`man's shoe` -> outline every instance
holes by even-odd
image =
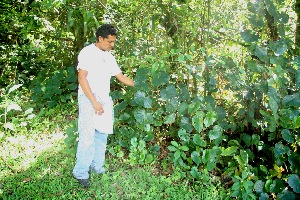
[[[89,188],[90,187],[89,180],[90,179],[77,179],[76,177],[77,180],[80,184],[81,185],[86,188]]]

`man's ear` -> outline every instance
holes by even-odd
[[[102,42],[104,39],[103,37],[99,36],[98,39],[98,41]]]

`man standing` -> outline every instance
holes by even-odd
[[[107,140],[108,135],[113,133],[113,103],[111,97],[109,96],[110,90],[110,80],[113,75],[121,82],[129,86],[134,86],[134,81],[131,79],[123,75],[117,64],[115,57],[109,51],[113,49],[117,34],[116,28],[112,25],[108,24],[104,24],[97,29],[96,34],[96,43],[88,45],[80,51],[78,58],[78,67],[77,65],[79,86],[78,95],[79,112],[78,125],[79,139],[76,156],[76,164],[73,170],[74,177],[85,187],[89,187],[89,172],[93,171],[99,174],[105,172],[104,165]]]

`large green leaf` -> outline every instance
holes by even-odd
[[[284,24],[288,23],[289,19],[289,15],[285,13],[281,12],[283,13],[278,13],[274,18],[275,20],[274,21],[278,23],[280,23],[284,25]]]
[[[266,193],[260,193],[259,198],[259,200],[269,200],[270,198],[268,194]]]
[[[160,72],[155,72],[153,76],[152,83],[153,85],[157,87],[160,86],[164,85],[169,82],[170,77],[168,73],[164,71],[158,71]]]
[[[256,14],[262,16],[266,15],[265,14],[263,4],[263,2],[257,1],[259,2],[251,3],[253,2],[248,2],[247,4],[247,8],[251,13]]]
[[[300,107],[300,102],[299,93],[296,93],[292,95],[288,95],[283,98],[282,103],[286,106],[291,106]]]
[[[190,104],[189,103],[188,111],[190,114],[194,114],[201,106],[201,102],[197,101],[194,102]]]
[[[252,144],[252,137],[248,134],[244,134],[246,133],[242,134],[241,138],[242,136],[242,139],[248,147]]]
[[[145,97],[143,106],[145,107],[143,108],[152,108],[152,99],[148,96],[146,97]]]
[[[170,100],[175,98],[176,96],[177,98],[177,91],[174,85],[173,84],[169,84],[166,88],[162,89],[160,93],[162,99],[165,100]]]
[[[174,156],[175,161],[179,159],[181,157],[181,153],[180,150],[176,150],[178,151],[175,151]]]
[[[146,96],[146,93],[142,91],[137,91],[134,95],[134,101],[139,105],[143,106],[144,105],[144,101]]]
[[[295,78],[297,87],[300,87],[300,68],[298,68],[297,72],[295,74]]]
[[[278,105],[276,101],[273,97],[269,97],[269,105],[273,113],[273,114],[277,113],[278,109]]]
[[[200,153],[198,151],[194,151],[191,153],[191,157],[193,161],[197,164],[197,167],[199,165],[201,161],[200,157]]]
[[[164,123],[167,124],[173,124],[174,123],[176,118],[176,114],[174,113],[171,114],[164,117]]]
[[[263,193],[264,191],[264,182],[261,180],[259,180],[255,183],[254,188],[257,193]]]
[[[165,107],[165,111],[168,113],[175,113],[177,111],[180,104],[180,101],[179,103],[177,98],[172,98],[174,99],[171,99],[167,101],[166,102]]]
[[[236,146],[232,146],[230,147],[229,147],[223,150],[221,154],[223,156],[230,156],[236,154],[238,147]]]
[[[284,190],[284,191],[277,195],[277,200],[296,200],[295,194],[292,192],[288,190]]]
[[[244,41],[249,43],[254,42],[256,42],[259,38],[258,36],[254,34],[249,30],[244,30],[246,31],[241,32],[241,36]]]
[[[257,45],[256,44],[254,53],[261,61],[265,62],[269,62],[268,61],[269,58],[267,52],[268,54],[268,51],[266,47],[261,47]]]
[[[253,134],[252,137],[252,144],[257,145],[258,145],[260,140],[260,136],[256,134]]]
[[[264,22],[262,17],[257,15],[249,15],[248,19],[251,23],[252,25],[258,28],[262,28],[264,26]]]
[[[195,134],[193,137],[193,142],[197,145],[201,147],[206,147],[206,141],[204,141],[202,137],[198,134]]]
[[[194,129],[191,123],[190,122],[190,118],[188,117],[182,117],[180,123],[179,122],[180,128],[184,128],[188,133],[189,131],[189,133],[193,131]]]
[[[181,140],[185,142],[189,142],[190,138],[190,134],[189,133],[188,134],[186,130],[181,128],[178,132],[178,136]]]
[[[214,124],[214,122],[216,122],[218,117],[216,113],[213,111],[209,111],[206,115],[205,119],[204,120],[205,127],[208,127]]]
[[[293,121],[295,123],[293,124],[295,129],[296,129],[300,128],[300,116],[296,116],[298,117],[294,117]]]
[[[278,11],[275,5],[273,0],[266,0],[263,2],[265,2],[267,9],[269,13],[270,14],[274,17],[276,17],[278,15]]]
[[[273,151],[274,152],[274,156],[277,157],[279,157],[290,152],[290,148],[286,146],[281,143],[276,143]]]
[[[283,129],[281,132],[282,138],[286,141],[290,143],[293,143],[295,141],[293,136],[289,130],[287,129]]]
[[[190,172],[193,177],[197,180],[201,179],[200,178],[200,174],[201,175],[197,168],[198,167],[193,166]]]
[[[188,107],[189,106],[186,102],[182,102],[181,104],[180,102],[178,109],[178,113],[181,115],[183,115],[187,113]]]
[[[203,128],[203,118],[201,116],[197,115],[196,115],[192,117],[192,123],[194,127],[197,131],[198,133],[202,133],[201,132]]]
[[[273,181],[270,185],[270,192],[275,193],[279,193],[283,191],[285,187],[285,184],[283,180],[277,179]]]
[[[271,40],[269,45],[272,50],[276,56],[278,56],[282,55],[288,50],[288,46],[287,45],[283,39],[280,39],[282,40],[272,42]]]
[[[288,181],[289,186],[292,188],[295,193],[300,193],[300,179],[298,175],[297,174],[293,174],[289,176]]]
[[[291,170],[293,173],[300,174],[300,154],[296,152],[293,152],[290,156],[289,154],[288,161],[289,161]]]
[[[171,145],[172,146],[168,146],[168,150],[173,152],[177,151],[177,148]]]
[[[214,126],[213,130],[210,130],[208,135],[210,140],[215,140],[221,137],[222,135],[222,128],[220,126],[216,125],[217,126]]]
[[[146,110],[138,108],[139,109],[135,109],[134,112],[134,116],[137,122],[141,124],[148,124],[153,122],[153,117],[151,113],[147,113]]]

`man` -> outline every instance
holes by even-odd
[[[134,81],[131,79],[123,75],[117,64],[115,57],[109,51],[113,49],[116,38],[117,31],[113,25],[108,24],[104,24],[97,29],[96,34],[96,43],[88,45],[80,51],[78,58],[78,64],[77,68],[78,72],[78,79],[79,83],[78,96],[79,112],[78,125],[79,139],[76,156],[76,164],[73,170],[74,177],[85,187],[89,187],[89,175],[91,171],[95,172],[98,174],[105,172],[104,165],[107,140],[108,135],[113,133],[113,103],[111,97],[109,96],[110,88],[110,82],[111,76],[115,76],[119,81],[129,86],[134,86]]]

